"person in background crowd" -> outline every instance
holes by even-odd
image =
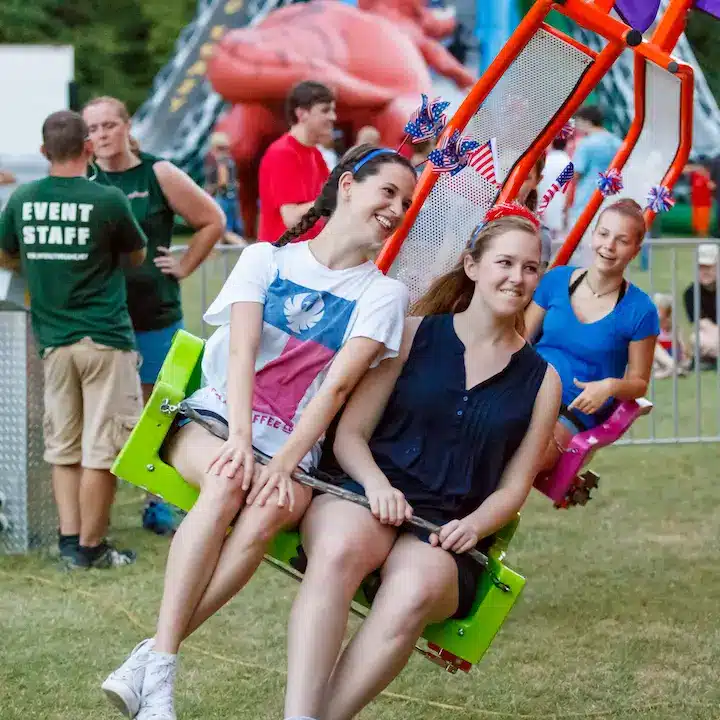
[[[516,198],[518,202],[526,207],[534,213],[536,213],[540,202],[539,191],[539,185],[545,176],[546,161],[547,157],[544,153],[539,157],[523,183]],[[544,222],[544,217],[540,224],[539,231],[541,243],[541,263],[539,268],[542,275],[545,271],[551,258],[552,246],[551,234]]]
[[[547,154],[544,175],[537,188],[538,195],[540,199],[572,159],[566,150],[567,140],[556,138]],[[553,246],[559,245],[563,240],[567,230],[565,209],[568,202],[568,197],[566,193],[557,193],[548,205],[543,215],[543,222],[549,233]]]
[[[700,162],[686,165],[683,171],[689,176],[691,209],[692,215],[691,222],[693,231],[696,237],[708,238],[710,234],[714,184],[712,180],[710,171],[706,165]]]
[[[580,137],[577,141],[573,158],[576,184],[573,203],[569,211],[569,227],[573,226],[589,202],[597,187],[598,173],[605,172],[610,165],[621,145],[621,140],[603,126],[604,119],[602,111],[597,106],[588,106],[579,109],[575,115],[576,129]],[[582,243],[577,250],[582,264],[589,264],[592,259],[592,251]]]
[[[715,194],[715,202],[716,224],[713,236],[720,238],[720,154],[709,163],[709,168],[711,181],[712,181]]]
[[[687,373],[687,365],[690,355],[678,328],[677,333],[677,347],[674,346],[673,331],[673,299],[672,295],[661,293],[656,293],[653,299],[658,312],[660,327],[660,333],[657,338],[653,363],[653,376],[657,379],[664,379],[674,374],[683,375]]]
[[[88,126],[94,154],[90,177],[97,184],[117,187],[127,196],[134,213],[149,240],[146,260],[140,267],[126,268],[127,299],[141,361],[140,374],[144,400],[148,399],[176,331],[184,326],[179,282],[190,275],[207,256],[224,234],[226,224],[223,212],[208,194],[185,173],[171,163],[140,151],[130,134],[130,118],[126,107],[119,99],[105,96],[94,99],[84,107],[83,116]],[[172,531],[176,523],[169,505],[151,497],[143,512],[143,526],[161,534]],[[183,255],[170,253],[176,213],[196,231]]]
[[[339,159],[338,153],[336,148],[340,135],[339,131],[335,131],[328,138],[320,142],[317,146],[325,161],[329,171],[333,170],[337,164]]]
[[[0,185],[7,185],[15,183],[16,179],[13,173],[7,170],[0,169]]]
[[[381,143],[381,136],[379,130],[373,126],[367,125],[360,128],[357,133],[356,140],[356,144],[359,145],[365,144],[378,145]]]
[[[238,215],[237,180],[235,163],[230,153],[230,143],[227,134],[215,131],[210,138],[210,150],[204,160],[205,191],[213,197],[225,214],[226,220],[226,230],[222,240],[229,245],[245,245]]]
[[[699,349],[700,367],[701,371],[716,368],[720,341],[720,335],[717,322],[717,289],[716,285],[718,254],[718,246],[713,243],[699,244],[697,253],[699,294],[698,323],[697,332],[693,332],[691,336],[691,343],[694,363],[695,347]],[[695,326],[695,288],[693,282],[685,290],[683,296],[684,304],[688,320]]]
[[[11,171],[2,169],[0,166],[0,186],[7,185],[13,185],[16,181],[16,177]],[[3,206],[3,198],[4,197],[0,196],[0,210]]]
[[[334,95],[330,89],[320,83],[309,81],[297,84],[291,91],[286,101],[286,113],[290,129],[268,147],[260,162],[259,175],[260,216],[258,234],[258,241],[274,242],[288,230],[296,225],[303,216],[313,205],[329,176],[330,171],[317,145],[329,142],[332,137],[336,116]],[[312,239],[320,232],[325,223],[319,222],[295,241]]]
[[[457,22],[451,41],[448,45],[447,48],[451,55],[457,59],[462,65],[466,64],[469,49],[471,48],[473,39],[471,34],[462,22]]]
[[[121,261],[137,267],[145,260],[146,239],[123,192],[88,181],[86,171],[91,152],[86,124],[78,113],[61,111],[48,116],[42,127],[43,153],[50,162],[49,177],[21,186],[13,193],[0,219],[0,266],[21,266],[29,287],[32,327],[44,367],[44,458],[52,467],[52,482],[59,518],[59,548],[61,560],[70,568],[108,568],[131,564],[136,556],[130,551],[118,551],[105,540],[117,482],[109,470],[143,408],[134,335],[128,310]]]

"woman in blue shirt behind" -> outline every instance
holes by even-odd
[[[657,310],[649,296],[624,278],[626,268],[639,252],[646,232],[646,227],[641,207],[634,200],[622,199],[607,207],[599,216],[591,239],[592,263],[588,269],[565,266],[554,268],[543,277],[525,314],[526,337],[531,340],[541,334],[535,345],[537,352],[558,371],[563,387],[561,413],[544,464],[545,468],[552,467],[574,434],[591,428],[604,421],[612,410],[613,400],[633,400],[646,394],[651,374],[655,342],[660,330]]]

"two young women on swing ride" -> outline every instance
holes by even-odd
[[[393,150],[362,146],[350,150],[335,168],[311,211],[275,245],[259,244],[245,250],[204,320],[219,327],[208,342],[203,362],[204,386],[188,400],[199,413],[227,425],[230,438],[224,443],[196,424],[184,424],[169,441],[166,455],[184,478],[200,487],[200,496],[172,541],[155,638],[144,639],[102,685],[109,698],[128,716],[146,720],[173,720],[177,655],[181,642],[247,583],[279,529],[299,524],[308,565],[290,617],[285,717],[350,719],[401,671],[426,624],[469,612],[481,568],[464,554],[506,524],[520,509],[554,439],[564,388],[557,373],[515,328],[518,314],[528,306],[538,285],[541,248],[537,219],[518,207],[500,211],[474,235],[455,270],[438,279],[406,320],[407,290],[368,261],[404,218],[417,180],[413,167]],[[577,291],[567,303],[590,318],[599,312],[591,300],[607,300],[642,239],[636,214],[610,208],[600,217],[594,240],[600,260],[582,279],[600,290],[597,299]],[[309,471],[318,465],[321,438],[346,400],[333,447],[349,488],[367,495],[373,512],[332,496],[316,496],[289,477],[297,466]],[[382,582],[369,615],[348,648],[339,656],[351,600],[365,576],[382,567]],[[440,534],[424,537],[400,525],[413,513],[441,525]],[[286,244],[320,217],[329,218],[321,233],[308,243]],[[596,388],[585,388],[574,400],[576,408],[589,412],[602,398]],[[561,284],[556,270],[544,276],[545,297]],[[265,468],[253,463],[252,446],[274,458]],[[641,388],[636,385],[608,385],[621,398]],[[557,310],[546,297],[546,325]],[[629,286],[621,302],[627,304],[637,290]]]

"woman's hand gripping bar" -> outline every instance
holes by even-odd
[[[293,479],[303,485],[362,506],[370,511],[370,504],[366,497],[360,495],[323,481],[297,469],[292,474]],[[215,436],[226,441],[228,437],[228,428],[223,424],[203,416],[184,401],[178,405],[178,412],[199,425]],[[407,523],[430,533],[439,533],[441,528],[436,525],[414,515]],[[488,557],[476,549],[470,549],[466,554],[477,562],[483,567],[487,567]],[[254,455],[257,462],[267,464],[272,458],[254,448]]]

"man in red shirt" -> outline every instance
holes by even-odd
[[[694,166],[690,176],[691,193],[692,225],[695,235],[706,239],[710,234],[710,230],[713,194],[713,185],[709,171],[704,166]]]
[[[258,241],[275,242],[286,230],[294,227],[313,204],[329,176],[328,166],[316,145],[331,139],[336,118],[334,96],[331,90],[320,83],[307,81],[296,85],[291,91],[286,101],[286,113],[291,129],[270,145],[262,158],[259,169],[259,185],[260,215],[258,235]],[[300,237],[296,241],[311,239],[319,233],[324,223],[318,222],[312,229]]]

